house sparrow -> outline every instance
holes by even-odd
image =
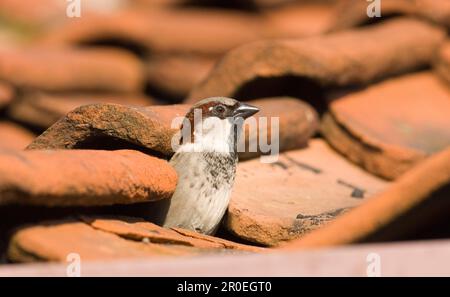
[[[184,141],[170,160],[170,164],[174,167],[178,174],[178,184],[172,197],[163,223],[164,227],[179,227],[196,231],[205,234],[213,234],[219,225],[228,205],[232,188],[234,182],[238,158],[236,148],[237,134],[242,128],[241,124],[244,119],[253,115],[260,110],[255,107],[230,98],[218,97],[212,97],[201,101],[195,104],[185,117],[190,122],[190,141]],[[201,116],[201,120],[194,120],[197,115]]]

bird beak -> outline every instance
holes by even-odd
[[[235,109],[233,113],[233,117],[237,118],[238,117],[245,119],[259,112],[259,108],[256,107],[248,104],[243,103],[239,103],[239,106]]]

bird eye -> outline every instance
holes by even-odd
[[[214,107],[214,112],[217,114],[223,114],[225,111],[225,107],[222,105],[218,105]]]

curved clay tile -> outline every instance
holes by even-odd
[[[409,19],[399,19],[382,23],[376,26],[305,39],[297,39],[262,41],[242,46],[228,53],[203,82],[193,89],[186,101],[193,102],[201,98],[220,95],[234,97],[241,100],[247,100],[266,96],[289,95],[305,99],[304,97],[316,97],[321,87],[345,86],[359,84],[365,84],[387,76],[408,71],[430,64],[439,45],[443,42],[444,32],[438,28],[420,21]]]

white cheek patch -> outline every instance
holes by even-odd
[[[207,117],[202,122],[195,126],[194,133],[194,143],[197,148],[201,151],[215,152],[228,153],[234,151],[234,127],[232,118],[220,119],[216,117]]]

